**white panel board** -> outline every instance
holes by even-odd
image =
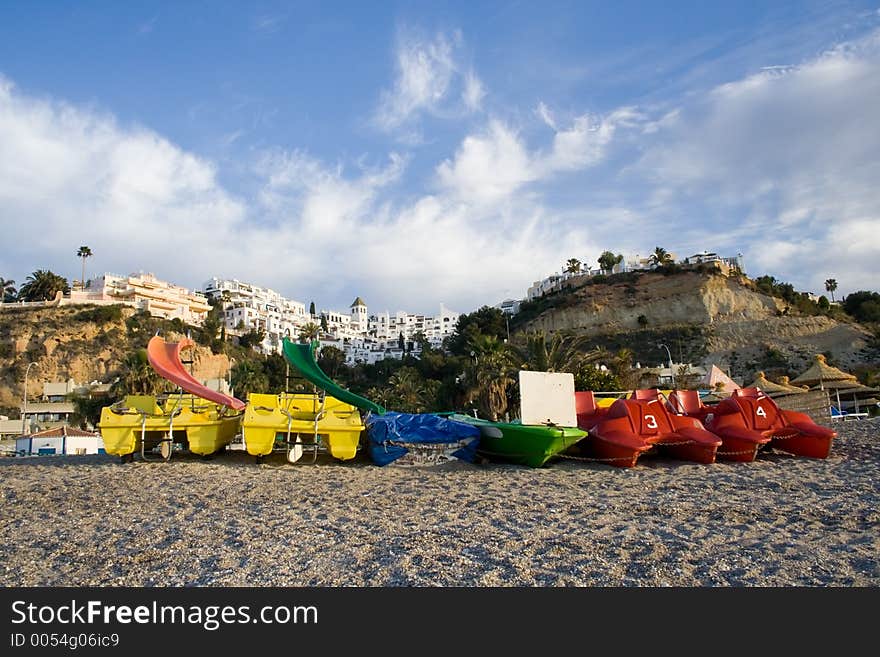
[[[521,411],[521,420],[523,424],[551,424],[567,427],[577,427],[575,403],[574,375],[570,373],[559,373],[528,371],[520,371],[519,376]]]

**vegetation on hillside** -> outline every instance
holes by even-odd
[[[19,288],[16,300],[31,301],[45,301],[54,299],[59,291],[67,295],[70,291],[70,287],[66,279],[48,270],[36,270],[32,274],[28,275],[25,283]]]
[[[577,276],[590,269],[575,257],[566,261],[566,271],[576,276],[565,282],[570,287],[521,304],[519,314],[509,317],[488,305],[460,316],[453,334],[445,340],[443,349],[433,349],[423,335],[408,340],[403,358],[348,366],[343,352],[330,345],[319,350],[318,361],[323,370],[342,385],[395,410],[415,412],[451,410],[476,411],[485,418],[515,417],[518,412],[517,372],[522,369],[573,373],[577,389],[626,389],[638,385],[636,360],[648,365],[666,361],[656,345],[669,344],[680,361],[699,362],[705,354],[706,328],[694,326],[653,326],[643,314],[636,330],[588,338],[562,332],[551,334],[524,331],[529,322],[548,310],[581,304],[581,297],[571,291],[587,286],[622,286],[624,294],[634,294],[639,280],[650,273],[672,276],[684,272],[715,272],[711,266],[683,266],[673,262],[663,247],[657,247],[652,255],[653,271]],[[64,349],[86,351],[95,343],[104,347],[124,345],[125,353],[120,358],[113,395],[155,393],[168,387],[150,370],[143,348],[155,333],[187,335],[214,353],[228,356],[232,363],[230,378],[237,396],[244,399],[248,393],[311,389],[279,354],[265,355],[258,352],[266,334],[256,329],[231,337],[225,331],[222,300],[214,302],[201,328],[188,326],[177,320],[161,320],[141,311],[131,314],[122,306],[72,306],[67,316],[71,321],[95,324],[100,329],[91,341],[66,341]],[[747,284],[761,292],[784,300],[788,306],[781,314],[821,315],[876,325],[876,347],[880,347],[880,293],[860,290],[845,297],[838,306],[823,296],[815,301],[789,284],[764,275]],[[69,289],[67,281],[49,271],[37,270],[16,292],[15,281],[0,279],[0,291],[5,299],[53,299],[56,291]],[[740,371],[759,367],[771,373],[791,374],[785,354],[767,344],[759,358],[731,365]],[[73,399],[79,422],[94,423],[105,399]],[[7,377],[17,380],[23,375],[20,363],[40,359],[42,346],[33,347],[8,368]],[[323,327],[313,321],[302,329],[296,339],[306,342],[319,336]],[[599,257],[599,266],[608,273],[621,259],[609,250]],[[41,329],[53,330],[63,323],[58,313],[40,317]],[[858,374],[864,382],[877,381],[877,369],[866,368]],[[824,285],[833,298],[838,282],[829,278]],[[0,342],[0,357],[9,357],[8,344]],[[418,359],[411,354],[414,343],[423,347]],[[679,382],[689,381],[689,372],[678,372]]]

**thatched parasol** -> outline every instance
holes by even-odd
[[[763,371],[758,371],[755,380],[747,387],[756,387],[760,389],[766,394],[772,398],[804,392],[807,390],[800,388],[796,388],[790,385],[786,386],[779,384],[767,379]]]
[[[813,387],[817,385],[821,388],[838,387],[828,385],[832,382],[849,382],[849,386],[858,385],[856,376],[845,372],[835,367],[828,365],[826,361],[826,357],[822,354],[815,355],[815,362],[803,373],[790,382],[793,384],[802,385]]]
[[[859,400],[869,398],[880,391],[880,389],[868,387],[861,384],[855,375],[849,374],[835,367],[828,365],[824,355],[820,354],[815,357],[813,365],[792,381],[792,383],[809,385],[814,389],[833,390],[836,398],[838,410],[841,408],[841,395],[846,399],[851,397],[857,411],[859,407]]]
[[[790,381],[788,376],[781,376],[779,379],[778,384],[784,387],[791,389],[792,393],[796,393],[807,392],[810,388],[807,386],[800,386],[792,385]]]

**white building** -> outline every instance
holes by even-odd
[[[745,274],[743,262],[743,254],[739,253],[734,257],[721,257],[717,253],[704,250],[688,257],[684,261],[685,264],[707,264],[714,265],[726,275],[732,271],[736,271]]]
[[[442,349],[443,340],[454,332],[460,314],[450,310],[441,304],[439,315],[429,316],[398,311],[392,315],[389,311],[369,316],[367,304],[358,296],[350,306],[350,316],[323,310],[321,315],[327,319],[328,334],[320,339],[322,345],[332,345],[345,352],[347,364],[364,363],[373,363],[386,358],[401,358],[408,353],[417,356],[422,352],[418,338],[421,333],[433,349]],[[399,347],[402,334],[405,347]]]
[[[509,299],[505,299],[505,300],[495,306],[495,307],[499,309],[505,314],[510,315],[514,315],[518,313],[522,300]]]
[[[213,278],[204,286],[206,297],[218,300],[222,305],[223,321],[228,331],[234,334],[238,334],[252,330],[262,330],[266,334],[261,346],[263,353],[280,352],[283,337],[287,337],[295,340],[301,327],[313,320],[302,302],[287,299],[274,290],[235,280]]]
[[[367,335],[380,340],[394,340],[396,345],[401,333],[405,341],[414,341],[418,333],[422,333],[432,348],[437,349],[442,347],[443,340],[454,332],[460,313],[449,310],[441,303],[439,314],[433,317],[419,314],[411,314],[404,311],[398,311],[393,315],[386,312],[369,316]]]
[[[107,273],[90,281],[85,289],[71,291],[68,302],[99,305],[123,304],[149,312],[152,316],[168,319],[179,319],[187,324],[200,326],[210,309],[207,299],[201,292],[188,289],[156,278],[154,274],[141,272],[123,276]]]
[[[21,456],[42,455],[81,455],[105,453],[104,443],[100,435],[67,426],[63,426],[20,437],[16,441],[16,453]]]
[[[223,305],[223,319],[228,332],[239,334],[252,330],[261,330],[266,333],[260,349],[265,353],[280,353],[283,338],[297,339],[301,328],[311,322],[325,324],[327,329],[320,332],[319,339],[322,345],[335,346],[343,351],[349,364],[358,362],[371,363],[390,357],[400,358],[408,351],[416,355],[421,351],[415,335],[422,332],[433,348],[442,348],[443,339],[454,331],[460,314],[441,306],[439,314],[433,317],[399,311],[393,315],[388,312],[370,316],[366,302],[359,295],[350,305],[348,313],[323,309],[314,318],[307,313],[304,303],[287,299],[273,290],[234,280],[214,278],[205,285],[205,293],[209,298],[218,299]],[[414,343],[400,350],[399,337],[402,332],[406,343]]]

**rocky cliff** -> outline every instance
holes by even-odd
[[[669,344],[674,359],[707,365],[714,363],[744,378],[763,368],[794,371],[805,368],[815,353],[827,353],[840,367],[849,368],[877,361],[880,356],[874,348],[871,332],[856,323],[840,321],[824,315],[796,316],[783,300],[760,293],[749,280],[701,272],[683,272],[670,275],[654,273],[610,278],[607,282],[590,284],[586,279],[539,302],[529,318],[518,328],[552,332],[564,330],[595,337],[597,344],[612,348],[629,347],[642,363],[653,364],[667,360],[656,344]]]
[[[108,382],[114,379],[124,358],[137,349],[144,348],[162,322],[142,315],[127,307],[101,309],[85,306],[70,306],[58,308],[24,309],[8,308],[0,312],[0,408],[18,408],[21,402],[26,366],[33,361],[28,377],[28,395],[31,400],[40,396],[44,382],[65,381],[72,377],[78,384],[96,380]],[[226,377],[230,364],[224,354],[214,355],[207,347],[197,347],[194,355],[193,374],[200,379]],[[179,331],[168,330],[162,334],[170,341],[182,337],[183,326]]]

